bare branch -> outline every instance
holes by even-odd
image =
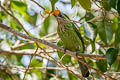
[[[18,75],[13,74],[9,68],[5,66],[0,63],[0,71],[1,71],[7,74],[11,79],[12,80],[21,80],[16,76]]]
[[[28,67],[27,68],[24,75],[23,80],[24,80],[28,70],[29,70],[30,64],[32,61],[32,59],[37,52],[38,50],[38,46],[33,55],[34,56],[31,56]]]
[[[32,1],[44,10],[46,9],[40,5],[40,4],[33,0],[30,1]]]
[[[68,50],[66,50],[66,52],[63,50],[65,49],[58,46],[55,45],[55,44],[48,42],[45,40],[40,39],[31,37],[31,36],[26,35],[17,31],[16,31],[9,27],[3,24],[0,24],[0,28],[4,29],[14,34],[15,35],[16,35],[29,40],[34,41],[37,43],[41,43],[45,45],[53,48],[58,50],[59,51],[63,52],[66,53],[66,54],[71,56],[75,58],[81,57],[90,57],[90,55],[88,56],[88,54],[80,54],[82,53],[78,54],[78,57],[76,57],[76,53],[74,52],[72,52]],[[99,54],[99,58],[101,58],[105,57],[105,55],[101,55],[101,57]],[[104,75],[111,79],[114,79],[110,77],[110,76]],[[98,70],[91,67],[89,68],[91,68],[97,71],[98,71]],[[102,71],[101,73],[100,71],[99,73],[103,75]],[[87,64],[83,62],[83,64],[87,65],[88,66]],[[97,55],[93,55],[96,57],[97,57]],[[69,69],[67,68],[66,68],[67,70]],[[79,76],[81,75],[76,75]],[[92,58],[92,57],[91,56],[91,58]],[[82,61],[81,60],[81,62],[82,62]]]
[[[3,24],[0,24],[0,28],[1,28],[8,31],[9,32],[13,33],[14,35],[19,36],[25,39],[26,39],[40,43],[41,43],[47,46],[52,47],[52,48],[62,52],[64,53],[64,48],[62,48],[52,43],[48,42],[45,40],[40,39],[31,37],[31,36],[26,35],[15,30],[14,30],[11,28]],[[90,54],[92,55],[88,54],[84,54],[80,53],[77,55],[79,58],[83,57],[97,59],[105,59],[106,58],[105,55],[94,55]],[[72,52],[68,50],[66,50],[65,54],[66,52],[66,54],[71,56],[75,58],[78,58],[76,56],[76,52]],[[120,57],[120,55],[117,56]]]

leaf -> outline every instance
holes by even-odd
[[[29,49],[34,49],[35,47],[36,46],[32,43],[30,44],[19,47],[20,50]]]
[[[84,9],[89,10],[90,10],[91,6],[91,1],[89,0],[78,0],[80,4]]]
[[[95,39],[97,35],[97,26],[95,24],[88,22],[87,24],[86,21],[83,25],[84,33],[85,31],[85,36],[90,40],[92,48],[92,52],[96,51],[95,50]]]
[[[30,64],[31,67],[42,67],[43,62],[42,62],[38,59],[33,59],[31,63]]]
[[[108,11],[111,10],[111,7],[109,3],[109,0],[102,0],[102,5],[104,8],[104,9]]]
[[[68,73],[69,80],[78,80],[78,78],[74,75],[70,73]]]
[[[112,8],[116,9],[117,1],[118,0],[108,0],[110,5]]]
[[[44,20],[42,28],[40,32],[40,36],[43,36],[48,34],[48,32],[50,24],[50,16],[46,17],[48,18],[44,18],[46,19]]]
[[[116,16],[113,20],[113,22],[112,26],[113,32],[116,32],[118,28],[118,24],[119,26],[118,22],[119,24],[118,19]]]
[[[97,28],[98,26],[97,30],[102,41],[103,41],[107,46],[108,42],[109,44],[112,39],[113,35],[112,24],[105,20],[103,20],[97,23]]]
[[[37,13],[32,16],[29,16],[30,19],[27,21],[30,22],[34,27],[36,24],[38,14]]]
[[[69,64],[67,63],[71,62],[71,56],[63,54],[65,53],[58,51],[57,52],[60,59],[62,58],[62,62],[65,64]],[[63,44],[61,40],[58,40],[60,41],[56,44],[61,47],[62,45],[63,47]]]
[[[24,15],[24,18],[28,21],[30,21],[30,18],[28,13],[27,12],[27,5],[24,3],[20,1],[11,1],[11,6],[13,10],[17,10],[20,14]]]
[[[55,7],[54,7],[56,2],[59,0],[50,0],[51,2],[52,7],[52,11],[53,11]]]
[[[2,70],[0,70],[0,75],[1,73],[0,78],[2,80],[12,80],[10,79],[14,80],[18,79],[18,78],[17,74],[12,74],[12,72],[8,72],[10,73],[8,74],[9,73],[4,71],[4,69]],[[11,70],[7,68],[7,70],[5,71],[9,71]],[[13,75],[10,75],[11,74]]]
[[[111,66],[111,69],[117,71],[119,71],[120,67],[120,60],[116,60]]]
[[[102,5],[104,7],[105,10],[109,11],[112,8],[116,9],[116,5],[117,5],[117,0],[102,0]],[[118,1],[119,1],[119,0]]]
[[[116,60],[118,53],[119,50],[115,48],[109,48],[106,52],[107,63],[111,66]]]
[[[25,3],[18,1],[11,1],[11,6],[12,8],[17,10],[22,14],[26,14],[27,10],[27,5]]]
[[[60,39],[57,43],[57,45],[61,47],[62,45],[63,47],[63,43]]]
[[[118,48],[120,48],[119,44],[120,46],[120,24],[117,25],[119,25],[115,33],[115,40],[114,44],[115,42],[115,47]]]
[[[77,0],[71,0],[72,7],[74,7],[77,2]]]
[[[106,72],[107,70],[107,61],[105,60],[97,60],[96,63],[97,67],[103,72]],[[104,65],[103,66],[103,64],[104,64]]]
[[[3,21],[7,16],[5,13],[6,12],[0,11],[0,24],[2,20]]]
[[[86,21],[83,25],[83,27],[85,34],[86,37],[94,41],[97,35],[97,26],[92,23],[88,22],[87,24]]]
[[[94,52],[96,48],[95,43],[95,39],[94,41],[90,40],[92,48],[92,54]]]
[[[118,0],[117,6],[117,10],[120,16],[120,0]]]
[[[85,18],[86,21],[88,21],[94,18],[94,16],[91,12],[87,12],[87,14]]]
[[[22,31],[21,25],[14,19],[12,18],[9,19],[10,25],[11,27],[16,30]]]
[[[97,67],[103,72],[106,72],[107,70],[107,61],[105,60],[97,60],[96,63]],[[99,54],[104,54],[100,49],[99,50]],[[104,65],[103,66],[103,64],[104,64]]]

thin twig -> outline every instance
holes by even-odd
[[[20,56],[27,55],[31,55],[32,56],[33,55],[35,50],[31,49],[27,49],[23,50],[16,50],[6,51],[2,50],[4,51],[0,51],[1,56],[3,54],[7,54]],[[97,60],[102,59],[106,59],[106,56],[105,55],[101,55],[87,54],[80,54],[79,56],[79,54],[78,55],[80,58],[84,57],[93,59]],[[52,53],[56,52],[56,49],[51,50],[53,49],[47,49],[46,52],[48,53]],[[43,50],[39,50],[36,52],[38,53],[33,56],[39,56],[39,53],[44,53],[44,51]],[[119,53],[117,59],[119,60],[120,59],[120,55]],[[68,55],[67,53],[66,55]]]
[[[0,71],[4,72],[4,73],[8,74],[8,76],[12,79],[10,80],[15,80],[13,79],[18,80],[19,80],[18,76],[12,73],[10,69],[4,65],[0,63]]]
[[[86,18],[87,14],[87,10],[85,14],[82,18],[81,16],[81,20],[80,18],[79,22],[85,18]]]
[[[45,10],[45,8],[35,1],[34,0],[30,0],[32,1],[44,10]]]
[[[31,56],[29,64],[25,72],[23,79],[24,80],[28,70],[29,70],[30,64],[32,61],[32,59],[37,52],[38,50],[38,46],[36,50],[33,55],[34,56]]]

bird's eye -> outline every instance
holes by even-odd
[[[62,17],[63,19],[63,16],[60,12],[59,17]]]

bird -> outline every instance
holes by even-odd
[[[62,13],[61,13],[59,9],[57,9],[52,12],[52,13],[55,17],[58,23],[57,32],[59,36],[59,37],[63,43],[64,44],[64,48],[71,51],[75,52],[79,52],[79,51],[83,53],[84,53],[85,49],[84,42],[81,35],[79,31],[76,27],[74,23],[70,21],[69,17],[68,17]],[[87,66],[81,62],[79,61],[78,61],[81,72],[83,77],[89,77],[89,73],[90,74]],[[80,59],[84,62],[86,62],[84,58]]]

